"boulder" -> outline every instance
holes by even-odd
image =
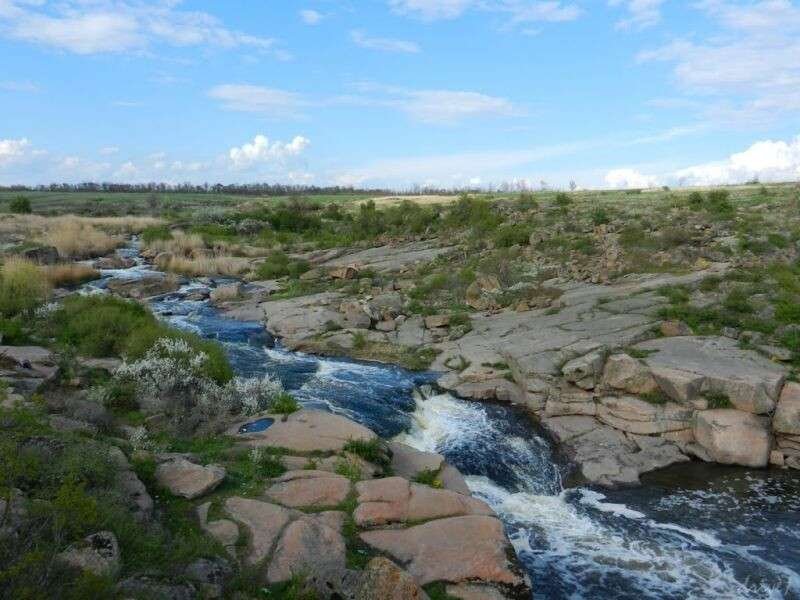
[[[366,313],[362,304],[357,301],[348,301],[340,303],[339,310],[344,316],[344,320],[347,327],[358,329],[368,329],[372,322],[370,316]]]
[[[687,324],[681,321],[673,320],[663,321],[659,327],[661,334],[666,337],[685,336],[691,336],[693,332]]]
[[[120,551],[116,537],[111,531],[102,531],[86,537],[80,544],[76,544],[59,554],[59,559],[72,566],[99,576],[114,577],[120,569]]]
[[[646,394],[654,392],[658,389],[658,385],[647,367],[638,360],[626,354],[615,354],[608,357],[603,374],[603,382],[608,387],[621,390],[636,395]]]
[[[353,279],[357,278],[359,274],[359,270],[353,265],[349,265],[347,266],[342,266],[333,268],[329,272],[329,276],[333,279]]]
[[[583,389],[593,389],[597,380],[601,374],[605,360],[605,350],[599,349],[569,361],[562,367],[562,373],[566,381],[573,383]]]
[[[276,547],[267,572],[267,579],[273,583],[287,581],[297,574],[303,574],[319,587],[340,577],[346,566],[346,545],[341,534],[318,519],[303,517],[294,521],[286,527]]]
[[[204,466],[195,464],[184,458],[179,457],[159,464],[154,475],[159,484],[167,489],[174,495],[183,497],[190,500],[200,497],[212,491],[224,480],[226,472],[223,467],[215,465]]]
[[[59,262],[59,254],[57,249],[52,246],[37,246],[39,247],[28,248],[19,252],[20,257],[40,265],[52,265]]]
[[[408,479],[412,479],[421,472],[426,471],[440,471],[444,462],[444,457],[438,453],[420,451],[405,444],[397,442],[389,442],[388,446],[392,454],[392,472],[401,477]]]
[[[629,433],[649,435],[684,430],[692,427],[693,409],[673,403],[668,403],[664,405],[655,405],[631,396],[622,397],[607,397],[601,399],[597,408],[597,418],[602,422],[615,428]]]
[[[772,425],[774,431],[781,434],[794,435],[800,435],[800,384],[795,382],[787,382],[782,391],[773,419]]]
[[[59,373],[55,355],[49,349],[37,346],[0,346],[0,370],[5,376],[13,378],[18,377],[25,377],[39,379],[45,381],[51,380]]]
[[[112,279],[108,280],[107,287],[110,291],[118,295],[135,299],[142,299],[173,292],[179,289],[180,285],[178,278],[170,276],[148,276],[137,279]]]
[[[200,588],[203,598],[213,599],[222,597],[226,581],[233,575],[233,568],[225,559],[218,558],[201,558],[188,565],[184,571],[186,578],[194,583]]]
[[[427,600],[428,596],[411,576],[391,561],[383,557],[375,557],[369,562],[359,578],[354,597],[360,600]]]
[[[218,303],[237,299],[241,297],[243,293],[243,284],[240,282],[220,285],[210,291],[209,298],[212,303]]]
[[[368,304],[372,312],[380,319],[389,321],[402,314],[404,305],[404,298],[399,292],[389,291],[378,295],[371,299]]]
[[[429,329],[445,328],[449,326],[450,322],[450,314],[438,314],[424,317],[424,323],[426,328]]]
[[[359,482],[356,486],[359,504],[354,512],[354,520],[361,527],[377,526],[397,522],[421,521],[469,514],[494,515],[493,511],[482,501],[453,491],[436,489],[423,485],[411,483],[400,477],[386,478]]]
[[[202,529],[220,543],[228,552],[232,556],[236,556],[236,547],[239,537],[239,528],[233,521],[226,519],[220,519],[213,521],[208,521],[208,515],[211,505],[210,501],[198,506],[196,512]]]
[[[134,472],[128,468],[118,470],[116,477],[116,486],[132,510],[135,519],[140,522],[145,522],[151,519],[154,505],[153,501],[144,484]]]
[[[109,270],[114,270],[127,269],[135,266],[136,262],[131,258],[121,256],[117,254],[113,254],[108,256],[99,258],[95,261],[94,266],[96,269]]]
[[[377,550],[390,556],[405,566],[409,573],[422,585],[438,581],[457,583],[467,581],[492,582],[526,589],[525,582],[508,559],[511,549],[504,532],[502,523],[496,518],[488,516],[470,515],[436,520],[405,529],[395,530],[390,529],[367,531],[361,534],[361,540]]]
[[[471,584],[465,583],[454,585],[448,585],[445,592],[450,596],[459,600],[507,600],[507,596],[493,586]]]
[[[291,519],[292,512],[288,509],[272,504],[252,499],[237,497],[229,497],[224,504],[224,508],[230,517],[244,526],[248,531],[249,543],[245,559],[247,564],[253,565],[258,563],[270,554],[280,534]]]
[[[704,392],[725,393],[736,409],[757,414],[764,414],[773,410],[786,375],[786,370],[753,351],[740,348],[737,342],[729,338],[713,337],[676,337],[655,339],[638,344],[637,349],[656,352],[644,359],[663,391],[680,403],[690,403],[698,399],[698,395]]]
[[[353,440],[368,441],[377,437],[374,432],[344,417],[319,410],[303,409],[289,415],[285,422],[278,416],[275,423],[263,432],[239,434],[238,430],[242,423],[236,424],[229,430],[229,434],[243,439],[245,443],[251,446],[267,446],[283,448],[300,453],[317,451],[322,452],[340,452],[348,441]]]
[[[50,427],[58,431],[64,432],[83,433],[90,435],[95,435],[99,432],[97,426],[87,422],[62,416],[63,415],[48,415],[48,422]]]
[[[771,439],[767,419],[743,411],[731,409],[715,409],[698,412],[695,418],[694,435],[697,442],[708,454],[712,461],[719,463],[755,467],[764,467],[768,464],[771,445]]]
[[[159,580],[146,575],[137,575],[123,580],[115,587],[121,598],[150,598],[162,600],[196,600],[199,594],[193,585],[186,583],[181,584]]]
[[[299,471],[290,471],[273,481],[275,482],[264,492],[267,497],[277,503],[294,508],[308,508],[315,507],[336,506],[346,499],[350,490],[350,480],[345,477],[325,471],[309,470],[301,470]]]
[[[16,488],[13,488],[0,494],[0,538],[14,534],[23,523],[28,513],[26,499],[22,491]]]

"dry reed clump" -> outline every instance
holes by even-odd
[[[54,287],[71,287],[100,278],[100,272],[88,265],[77,263],[66,263],[43,267],[42,269],[49,283]]]
[[[64,218],[45,232],[42,238],[45,242],[55,247],[62,258],[88,258],[107,254],[125,243],[124,237],[111,235],[100,229],[77,218]]]
[[[205,253],[206,247],[202,237],[197,234],[187,234],[179,230],[172,232],[172,238],[166,239],[157,239],[150,241],[145,244],[146,249],[153,255],[164,252],[183,257],[188,258],[198,257]]]
[[[49,283],[44,273],[34,262],[18,257],[11,257],[6,260],[0,271],[0,315],[11,316],[31,311],[48,300],[51,288]]]
[[[164,257],[157,257],[155,263],[157,267],[163,270],[190,276],[218,275],[231,276],[238,276],[250,270],[251,265],[249,259],[229,256],[215,256],[211,255],[194,257],[175,256],[167,253]]]
[[[24,235],[28,237],[41,237],[48,231],[59,226],[64,220],[77,221],[83,224],[98,228],[113,234],[138,233],[149,227],[154,227],[164,224],[163,220],[151,217],[136,217],[132,216],[118,217],[82,217],[71,215],[48,217],[33,214],[15,215],[4,214],[0,216],[0,233],[7,233]]]

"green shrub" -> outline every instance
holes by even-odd
[[[688,200],[690,205],[697,207],[701,206],[704,202],[703,194],[698,191],[694,191],[689,195]]]
[[[195,350],[206,353],[208,358],[201,373],[220,383],[225,383],[233,378],[233,372],[223,349],[218,343],[203,339],[191,333],[174,329],[160,322],[144,307],[136,302],[109,296],[71,296],[65,300],[60,308],[51,315],[49,322],[51,333],[59,343],[67,347],[73,347],[81,355],[96,357],[118,356],[131,360],[136,360],[144,356],[157,340],[162,338],[183,339]]]
[[[607,210],[603,207],[596,207],[592,213],[592,223],[597,226],[610,223],[611,218]]]
[[[350,440],[343,446],[343,451],[352,453],[369,462],[384,468],[388,468],[391,463],[391,458],[386,452],[380,439],[378,438],[373,438],[369,440]]]
[[[12,200],[9,204],[9,212],[17,214],[30,214],[32,211],[31,204],[28,198],[22,196],[18,196]]]
[[[555,199],[555,204],[560,208],[564,209],[569,206],[572,202],[570,195],[565,192],[557,192]]]
[[[286,276],[296,278],[310,269],[309,263],[304,260],[296,260],[292,259],[282,252],[276,251],[269,256],[256,268],[256,276],[262,279],[275,279]]]
[[[8,317],[24,314],[28,314],[47,300],[50,292],[50,286],[46,276],[42,270],[32,262],[19,258],[14,257],[7,260],[0,271],[0,315]]]
[[[443,484],[439,478],[439,469],[424,469],[416,474],[412,479],[412,481],[435,488],[441,488]]]
[[[528,245],[531,233],[531,226],[522,223],[516,224],[508,224],[498,227],[492,235],[496,247],[506,248],[517,245]]]
[[[157,226],[145,228],[141,234],[141,239],[144,244],[149,244],[156,241],[162,241],[171,240],[173,236],[170,228],[165,225],[163,226]]]
[[[275,396],[270,403],[269,410],[271,413],[288,415],[299,410],[300,406],[296,399],[290,394],[286,392],[282,392]]]
[[[713,391],[709,391],[702,394],[702,395],[708,402],[708,407],[711,409],[734,408],[728,395],[723,392]]]

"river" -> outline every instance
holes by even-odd
[[[386,438],[395,438],[416,448],[440,452],[465,475],[472,493],[489,503],[499,515],[531,580],[536,598],[669,599],[800,599],[800,475],[796,471],[729,468],[696,463],[683,464],[646,476],[641,487],[615,491],[562,487],[562,476],[568,468],[537,425],[524,411],[507,405],[476,403],[433,392],[429,386],[436,378],[434,373],[413,373],[394,366],[319,357],[288,351],[273,343],[261,323],[228,320],[205,301],[187,301],[186,294],[204,284],[194,281],[174,293],[150,303],[154,311],[172,324],[222,342],[238,375],[244,376],[270,374],[306,406],[329,410],[359,421]],[[133,269],[103,272],[105,277],[137,277],[148,268],[141,261]]]

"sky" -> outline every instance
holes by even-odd
[[[800,1],[674,0],[261,0],[0,0],[0,185],[83,181],[229,183],[267,182],[407,189],[416,186],[455,188],[492,186],[614,188],[800,180]]]

